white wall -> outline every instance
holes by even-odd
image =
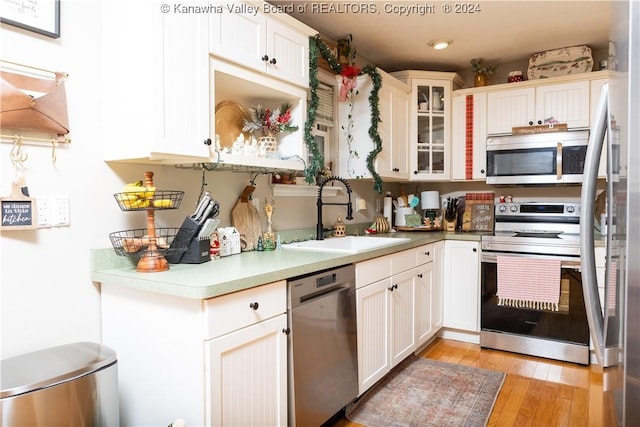
[[[100,214],[109,211],[106,189],[119,187],[119,179],[100,159],[100,104],[91,94],[98,93],[102,76],[100,70],[100,5],[97,1],[62,3],[61,38],[53,39],[3,24],[0,30],[1,43],[0,59],[69,73],[67,91],[72,143],[67,149],[58,149],[55,167],[51,160],[51,150],[45,146],[23,146],[27,154],[25,176],[31,196],[69,195],[71,208],[71,227],[21,231],[3,231],[0,238],[2,358],[44,347],[82,340],[99,341],[99,292],[89,279],[89,247],[104,246],[105,231],[118,226],[122,218]],[[8,155],[12,145],[3,143],[0,147],[0,196],[9,195],[15,175]]]
[[[61,1],[61,38],[53,39],[0,23],[0,59],[68,73],[67,94],[72,144],[57,150],[57,163],[52,165],[50,147],[25,145],[24,150],[27,154],[25,177],[32,197],[69,195],[71,210],[71,225],[66,227],[0,232],[0,359],[47,347],[83,340],[100,342],[100,302],[99,285],[90,281],[90,249],[111,247],[108,237],[109,232],[146,226],[143,212],[120,212],[112,196],[126,182],[142,179],[145,170],[154,170],[156,187],[163,189],[184,190],[185,196],[180,210],[157,212],[156,217],[157,226],[177,227],[193,209],[200,190],[202,171],[162,166],[108,164],[102,161],[102,144],[110,144],[102,138],[102,126],[118,126],[117,122],[102,124],[99,98],[101,81],[108,77],[101,74],[102,57],[100,12],[102,5],[99,0]],[[269,183],[270,176],[262,175],[256,179],[257,188],[254,196],[275,201],[274,230],[314,227],[316,221],[315,198],[272,197]],[[252,177],[248,173],[208,172],[204,175],[207,187],[221,203],[222,226],[231,225],[230,212],[242,190]],[[9,195],[15,174],[9,158],[10,144],[2,143],[0,147],[0,197]],[[355,183],[354,188],[359,195],[370,200],[368,212],[356,214],[356,221],[365,222],[372,216],[375,196],[372,183]],[[330,226],[342,209],[327,207],[324,223]],[[122,137],[126,139],[127,129],[122,129]]]

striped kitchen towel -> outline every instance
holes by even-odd
[[[558,311],[560,295],[561,273],[561,264],[559,260],[530,258],[498,255],[497,260],[497,287],[498,305],[541,310],[549,310]]]

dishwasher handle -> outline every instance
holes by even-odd
[[[299,303],[293,305],[298,305],[302,304],[318,299],[322,298],[330,294],[337,293],[349,288],[354,288],[354,283],[346,283],[334,286],[326,289],[322,289],[317,292],[299,297],[297,302]]]

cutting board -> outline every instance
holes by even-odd
[[[259,213],[249,199],[255,188],[254,186],[246,186],[232,210],[232,224],[237,229],[245,243],[242,247],[242,251],[249,251],[257,249],[258,239],[262,233]]]

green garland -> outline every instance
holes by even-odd
[[[319,150],[312,132],[316,117],[316,113],[319,101],[317,93],[317,89],[319,84],[317,59],[319,54],[325,59],[334,73],[340,74],[342,69],[341,65],[318,35],[309,37],[309,59],[310,99],[307,111],[307,120],[305,124],[304,137],[306,145],[313,159],[305,171],[305,181],[312,184],[324,168],[324,156]],[[383,191],[381,178],[374,168],[374,163],[377,156],[382,150],[382,141],[378,131],[378,125],[380,121],[379,102],[379,90],[382,84],[381,76],[373,66],[365,66],[360,74],[368,74],[372,81],[373,87],[368,99],[371,110],[371,122],[368,133],[375,147],[367,156],[367,167],[374,180],[374,188],[380,195]]]
[[[324,155],[319,150],[312,132],[316,117],[316,113],[319,101],[317,90],[319,82],[318,77],[318,67],[317,63],[318,55],[318,44],[314,37],[310,37],[309,48],[309,70],[310,98],[307,109],[307,118],[304,128],[304,139],[309,152],[312,158],[308,166],[305,170],[305,181],[310,184],[315,183],[316,178],[324,168]]]
[[[375,147],[367,156],[367,167],[374,179],[374,189],[377,193],[382,194],[383,190],[381,177],[380,176],[375,169],[374,164],[376,157],[382,150],[382,140],[378,132],[378,125],[380,121],[379,100],[379,91],[382,85],[382,79],[375,67],[369,66],[363,67],[363,72],[369,75],[373,83],[373,87],[368,98],[371,110],[371,120],[368,132],[369,136],[373,142]]]

